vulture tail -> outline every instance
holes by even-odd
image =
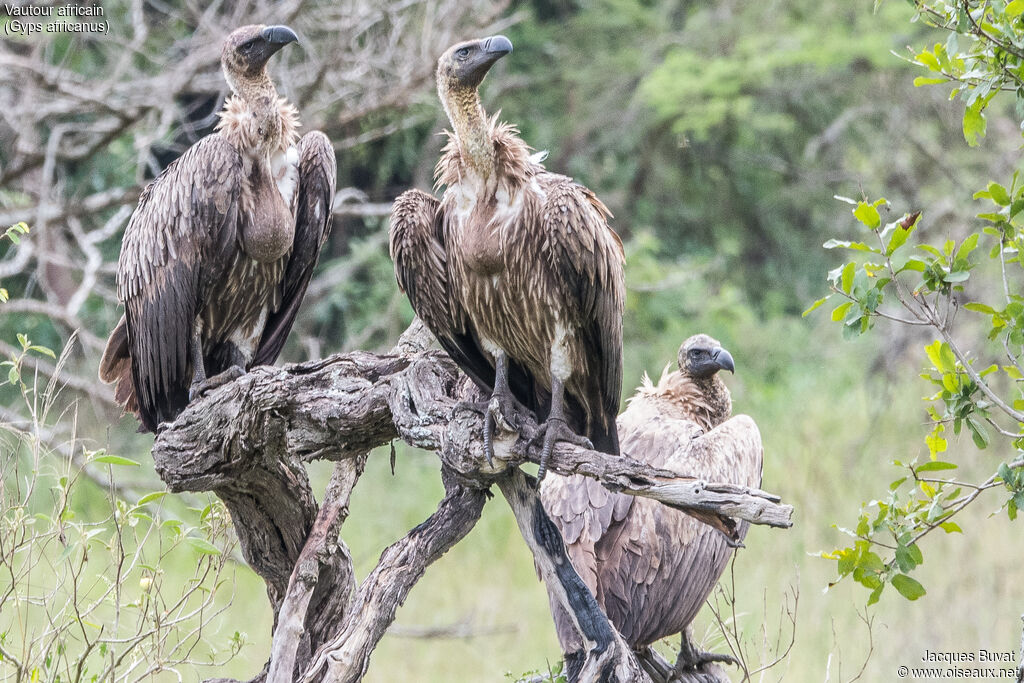
[[[99,367],[99,379],[105,383],[114,385],[115,401],[123,407],[125,413],[139,414],[132,374],[132,366],[129,348],[126,318],[123,315],[109,336]]]
[[[616,426],[614,420],[611,424],[610,430],[599,420],[594,420],[590,432],[587,436],[591,441],[597,451],[613,455],[619,455],[620,451]]]

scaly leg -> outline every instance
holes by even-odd
[[[190,347],[191,359],[193,366],[193,376],[189,391],[189,400],[190,402],[200,395],[200,389],[207,379],[205,369],[201,335],[202,331],[202,325],[201,321],[197,320],[194,325],[190,341]]]
[[[245,361],[240,351],[235,346],[232,359],[233,365],[226,370],[212,377],[207,378],[205,370],[201,336],[201,323],[197,322],[193,330],[191,341],[191,351],[193,367],[193,377],[189,392],[189,398],[190,402],[204,395],[210,391],[234,380],[245,374],[244,363]]]
[[[692,638],[691,628],[688,626],[681,634],[680,648],[674,668],[677,673],[695,672],[700,671],[707,663],[721,663],[739,665],[738,661],[730,655],[706,652],[697,647]]]
[[[518,403],[511,392],[508,379],[508,367],[509,363],[507,355],[504,351],[498,351],[495,355],[496,366],[495,385],[485,414],[484,431],[483,437],[485,454],[489,465],[493,465],[493,435],[499,419],[505,427],[511,430],[518,429],[519,419],[518,415],[519,411]]]
[[[588,439],[575,433],[567,424],[564,414],[564,387],[562,381],[552,374],[551,409],[548,418],[531,440],[532,443],[543,435],[543,445],[538,473],[538,481],[542,481],[546,473],[546,467],[556,441],[566,441],[587,449],[593,449],[593,443]]]

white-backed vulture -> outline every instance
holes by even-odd
[[[278,94],[265,68],[270,56],[298,38],[289,27],[252,25],[234,30],[225,41],[220,62],[233,95],[225,102],[216,132],[195,143],[144,189],[124,235],[117,273],[117,290],[126,312],[110,336],[100,366],[100,379],[117,385],[114,395],[127,412],[136,413],[145,429],[155,431],[160,423],[173,420],[196,395],[259,364],[273,363],[287,338],[330,226],[336,171],[334,151],[326,136],[315,131],[298,138],[298,111]]]
[[[592,192],[570,178],[546,171],[513,126],[485,116],[477,89],[493,63],[513,50],[510,41],[502,35],[452,45],[437,62],[437,89],[453,129],[434,174],[437,185],[446,187],[441,201],[419,190],[408,190],[396,200],[391,218],[390,247],[398,281],[417,313],[460,367],[482,388],[493,393],[485,422],[485,451],[493,453],[492,435],[497,413],[515,425],[520,404],[532,410],[542,424],[543,442],[540,476],[556,439],[591,444],[602,452],[619,453],[615,422],[621,390],[624,259],[621,241],[608,224],[609,211]]]
[[[685,631],[713,589],[733,552],[724,534],[688,515],[647,499],[609,492],[594,480],[576,475],[548,477],[540,490],[545,508],[562,533],[572,564],[628,644],[641,651],[655,641],[681,632],[695,660],[686,663],[697,668],[708,660],[689,643]],[[731,417],[731,395],[717,372],[722,369],[734,370],[733,357],[712,338],[701,333],[686,340],[678,352],[678,372],[665,371],[656,387],[647,376],[618,421],[622,453],[654,466],[710,481],[760,487],[763,449],[758,428],[748,416]],[[555,600],[551,601],[557,632],[569,664],[582,645],[573,626]],[[696,423],[704,433],[691,441],[692,423]],[[747,523],[739,527],[740,538],[746,534]]]

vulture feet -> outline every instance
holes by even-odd
[[[516,400],[511,391],[506,387],[504,391],[495,390],[483,411],[485,417],[483,438],[485,454],[489,465],[493,465],[493,438],[496,430],[500,431],[517,432],[522,422],[520,416],[526,409]]]
[[[711,653],[702,650],[692,641],[688,629],[681,634],[681,643],[674,670],[681,678],[683,674],[700,673],[708,664],[721,663],[738,666],[739,662],[731,655]]]
[[[593,450],[594,446],[590,439],[577,434],[569,427],[564,418],[552,415],[544,424],[540,425],[530,440],[530,446],[543,438],[543,445],[537,477],[538,481],[542,481],[546,473],[546,467],[556,441],[565,441],[586,449]]]
[[[192,384],[189,391],[189,402],[193,401],[203,396],[210,391],[229,383],[241,377],[245,374],[245,370],[241,367],[237,365],[233,365],[226,370],[214,376],[197,383]]]

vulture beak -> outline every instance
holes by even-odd
[[[727,370],[735,374],[734,362],[733,358],[729,352],[723,348],[717,347],[712,352],[712,360],[715,365],[719,369]]]
[[[261,33],[261,37],[269,44],[278,46],[278,49],[291,42],[298,42],[298,37],[292,29],[286,26],[280,25],[266,26]]]
[[[498,35],[483,39],[479,43],[478,49],[468,56],[460,66],[460,80],[467,85],[474,87],[478,86],[492,66],[502,57],[512,52],[513,48],[511,41],[506,36]]]
[[[250,64],[257,68],[261,68],[274,54],[287,44],[298,41],[298,37],[291,28],[282,25],[266,26],[260,33],[260,39],[253,45],[251,54],[249,56]]]
[[[512,52],[513,48],[512,44],[508,38],[502,35],[498,35],[484,39],[482,48],[485,53],[495,55],[494,59],[495,61],[501,57]]]

